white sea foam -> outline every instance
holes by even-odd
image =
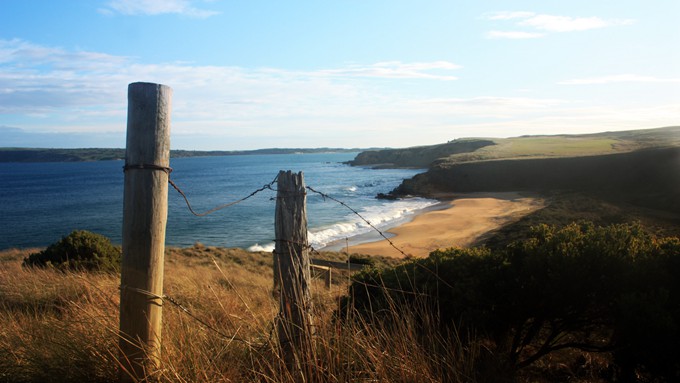
[[[274,251],[275,245],[273,242],[269,244],[267,244],[261,245],[257,243],[247,248],[247,251],[252,252],[270,252]]]
[[[336,241],[368,233],[374,230],[371,225],[383,231],[402,223],[407,220],[419,211],[437,203],[437,201],[422,199],[408,199],[410,200],[390,201],[386,201],[381,204],[363,208],[359,213],[370,225],[358,216],[352,213],[348,215],[344,221],[331,225],[310,230],[309,237],[310,245],[318,249]]]
[[[374,230],[371,225],[379,229],[383,231],[400,224],[406,221],[419,211],[426,208],[435,205],[437,201],[418,198],[414,199],[395,201],[387,201],[377,205],[365,207],[359,212],[363,218],[370,222],[370,225],[362,219],[353,213],[348,214],[343,221],[334,224],[312,229],[308,232],[308,240],[311,246],[316,249],[320,249],[336,241],[368,233]],[[255,252],[263,251],[270,252],[274,250],[275,244],[271,243],[261,245],[257,243],[247,248],[248,251]]]

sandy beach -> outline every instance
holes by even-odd
[[[440,209],[425,212],[417,216],[411,221],[387,231],[394,236],[389,239],[405,253],[417,257],[427,257],[431,251],[441,248],[469,246],[484,234],[515,221],[528,214],[544,206],[544,201],[536,197],[530,197],[513,192],[503,193],[473,193],[456,195]],[[400,257],[404,256],[385,240],[349,246],[349,252],[371,255],[380,255]]]

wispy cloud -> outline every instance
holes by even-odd
[[[504,20],[521,19],[530,18],[536,14],[532,12],[518,11],[503,11],[501,12],[496,12],[487,14],[483,17],[489,20]]]
[[[680,83],[680,78],[662,78],[651,76],[647,76],[632,74],[621,74],[619,75],[612,75],[568,80],[560,82],[557,84],[566,85],[589,85],[600,84],[623,83]]]
[[[415,80],[424,82],[455,80],[450,72],[460,67],[447,61],[419,62],[384,62],[364,65],[355,64],[342,67],[304,71],[287,70],[275,68],[246,68],[231,66],[203,66],[181,63],[141,64],[134,59],[85,51],[70,51],[62,48],[43,46],[20,40],[0,40],[0,114],[19,114],[49,121],[53,125],[68,125],[68,131],[97,130],[112,126],[111,121],[119,121],[117,130],[124,129],[127,84],[136,81],[148,81],[170,85],[174,90],[173,114],[174,132],[180,134],[196,134],[198,125],[202,134],[221,134],[232,129],[232,134],[272,135],[271,129],[281,120],[298,120],[300,129],[313,120],[336,124],[350,117],[355,118],[389,112],[398,96],[385,90],[400,80]],[[392,79],[389,84],[380,79]]]
[[[35,115],[45,114],[51,108],[79,105],[85,107],[93,105],[111,104],[111,100],[116,99],[119,93],[110,88],[110,82],[120,76],[121,69],[129,62],[128,58],[95,52],[66,50],[58,47],[48,47],[34,44],[21,40],[0,40],[0,113],[29,113]]]
[[[96,69],[105,70],[109,70],[115,68],[129,60],[125,57],[111,55],[103,53],[83,51],[81,50],[70,51],[59,47],[49,47],[35,44],[19,39],[6,40],[0,39],[0,64],[16,65],[17,68],[22,67],[27,68],[34,67],[38,67],[42,65],[50,65],[57,69],[63,69],[92,70]]]
[[[457,136],[494,136],[573,131],[586,128],[596,131],[669,125],[678,119],[677,105],[654,104],[654,107],[622,108],[612,105],[585,108],[577,102],[547,97],[500,97],[489,94],[456,98],[445,96],[457,94],[450,82],[459,66],[447,61],[419,62],[384,62],[302,71],[273,68],[247,68],[231,66],[212,66],[177,63],[144,64],[133,58],[40,45],[20,40],[0,40],[0,125],[15,126],[35,139],[51,143],[57,136],[49,132],[67,133],[72,142],[85,142],[86,137],[111,137],[109,145],[124,146],[127,84],[138,81],[162,83],[173,87],[173,145],[178,148],[237,149],[262,147],[263,139],[289,147],[312,146],[400,146],[442,142]],[[568,80],[565,84],[603,83],[614,80],[660,82],[678,80],[630,75]],[[16,130],[0,131],[0,137],[13,135],[20,147],[26,134],[18,135]],[[15,116],[21,116],[21,124],[15,123]]]
[[[553,109],[561,106],[567,104],[566,100],[518,97],[479,96],[468,98],[438,98],[421,100],[417,100],[410,102],[411,107],[419,110],[423,113],[432,114],[443,114],[451,116],[456,116],[468,118],[473,117],[480,117],[496,119],[509,118],[536,113],[541,113],[547,109]]]
[[[561,16],[541,14],[537,14],[527,18],[522,19],[518,25],[532,27],[541,30],[552,32],[562,32],[583,31],[593,29],[598,29],[607,27],[629,25],[633,24],[635,20],[629,19],[610,19],[608,20],[597,17],[583,17],[577,18],[565,16]]]
[[[127,15],[149,15],[172,14],[178,14],[190,17],[201,18],[205,18],[219,14],[219,12],[199,8],[193,5],[197,1],[187,0],[110,0],[105,8],[100,9],[100,12],[107,14],[117,13]]]
[[[636,21],[632,19],[605,19],[598,17],[576,17],[535,13],[531,12],[517,11],[505,11],[503,12],[497,12],[484,15],[482,18],[493,21],[512,21],[515,28],[525,28],[530,30],[493,31],[487,32],[487,38],[507,38],[511,39],[540,37],[548,33],[575,32],[617,26],[631,25]]]
[[[423,79],[446,80],[456,80],[457,77],[445,74],[441,74],[436,71],[449,71],[461,68],[461,66],[450,62],[444,61],[409,63],[405,63],[398,61],[391,61],[389,62],[381,62],[370,65],[360,65],[356,64],[350,65],[344,68],[332,69],[318,71],[320,75],[363,77],[398,79]]]
[[[545,35],[542,33],[529,32],[519,31],[501,31],[494,30],[487,32],[486,37],[490,39],[530,39],[543,37]]]

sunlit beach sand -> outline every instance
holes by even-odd
[[[398,248],[405,253],[417,257],[427,257],[431,251],[442,248],[469,246],[482,236],[537,210],[544,206],[544,201],[540,198],[528,196],[513,192],[502,193],[480,193],[458,194],[451,199],[443,209],[427,211],[417,216],[411,221],[386,231],[394,236],[389,239]],[[402,253],[384,239],[377,241],[349,246],[349,252],[371,255],[380,255],[402,257]]]

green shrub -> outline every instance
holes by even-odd
[[[676,238],[658,238],[644,231],[639,224],[627,224],[599,227],[584,221],[560,228],[546,225],[535,226],[527,239],[515,242],[504,249],[490,250],[486,248],[452,249],[432,252],[428,258],[414,260],[388,270],[370,270],[358,276],[350,289],[351,299],[344,300],[360,312],[374,316],[393,307],[420,305],[423,299],[427,299],[433,311],[439,314],[440,323],[463,334],[470,333],[488,339],[494,346],[493,353],[511,372],[530,365],[550,353],[568,348],[591,352],[613,352],[621,380],[642,374],[673,381],[680,379],[680,364],[675,357],[680,339],[680,283],[677,277],[680,273],[680,241]]]
[[[375,260],[369,256],[357,254],[351,254],[349,257],[349,263],[367,265],[371,266],[375,266]]]
[[[54,267],[63,270],[81,270],[111,272],[120,270],[121,254],[121,249],[111,244],[110,240],[105,236],[87,231],[82,230],[80,231],[74,231],[57,242],[50,245],[44,250],[40,252],[31,254],[23,260],[23,265],[29,267]]]

